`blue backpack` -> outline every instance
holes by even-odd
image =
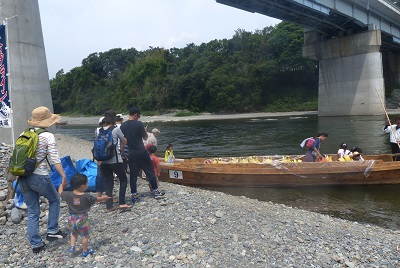
[[[113,126],[106,129],[100,128],[99,132],[94,142],[94,145],[92,151],[93,157],[94,159],[99,161],[103,161],[111,159],[115,154],[116,156],[116,144],[114,144],[113,136],[112,135],[112,131],[114,128]]]

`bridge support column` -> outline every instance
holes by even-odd
[[[387,51],[382,52],[383,69],[383,73],[386,87],[392,87],[392,88],[396,85],[400,84],[400,54],[399,52]],[[393,108],[395,107],[390,107]]]
[[[13,111],[13,120],[14,132],[9,128],[0,128],[0,142],[4,142],[8,144],[12,144],[12,136],[16,139],[23,130],[28,127],[27,121],[31,116],[31,111],[38,106],[47,106],[52,112],[53,109],[46,58],[39,9],[38,0],[0,0],[0,20],[4,20],[11,17],[7,22],[8,32],[8,38],[7,43],[8,49],[9,81],[9,90],[11,98],[11,108]]]
[[[356,34],[344,36],[323,40],[318,32],[305,30],[303,52],[303,56],[315,60],[319,61],[319,79],[318,112],[319,116],[373,115],[384,114],[377,92],[378,91],[382,99],[385,100],[382,56],[380,51],[381,41],[381,34],[379,30],[374,30]]]

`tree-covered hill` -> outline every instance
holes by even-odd
[[[134,48],[128,49],[115,48],[103,53],[92,53],[82,61],[82,66],[77,67],[66,73],[60,70],[50,82],[55,113],[75,113],[91,115],[100,114],[109,109],[126,112],[129,106],[138,106],[141,110],[161,112],[172,109],[187,110],[197,112],[235,112],[307,110],[317,110],[318,76],[318,63],[302,57],[303,28],[287,22],[282,22],[274,27],[269,27],[253,32],[238,30],[231,39],[214,40],[200,45],[190,44],[183,48],[164,49],[151,47],[144,51],[138,51]]]

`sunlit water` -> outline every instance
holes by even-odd
[[[385,120],[384,116],[346,117],[326,117],[307,116],[303,117],[276,117],[256,119],[171,122],[156,122],[149,124],[149,129],[156,127],[162,131],[158,139],[159,151],[161,157],[168,143],[173,143],[176,158],[231,156],[304,154],[304,150],[299,145],[303,139],[321,132],[328,132],[329,138],[320,146],[323,154],[335,154],[341,142],[346,142],[349,147],[356,146],[362,148],[365,154],[389,153],[390,149],[387,134],[383,134],[381,129]],[[400,186],[381,186],[302,187],[296,188],[206,188],[212,190],[221,191],[234,195],[245,196],[263,201],[269,201],[350,220],[377,225],[395,230],[400,230]],[[57,127],[56,132],[94,141],[94,126],[79,126],[68,125]]]

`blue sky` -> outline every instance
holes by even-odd
[[[248,12],[217,3],[213,0],[67,0],[39,0],[39,5],[48,66],[50,78],[53,78],[58,70],[62,69],[66,72],[73,68],[81,65],[81,61],[91,53],[108,51],[113,48],[129,48],[133,47],[140,51],[152,47],[170,48],[174,47],[181,48],[191,43],[198,45],[216,39],[231,38],[237,29],[242,29],[253,32],[254,30],[277,24],[279,20],[255,13]]]

